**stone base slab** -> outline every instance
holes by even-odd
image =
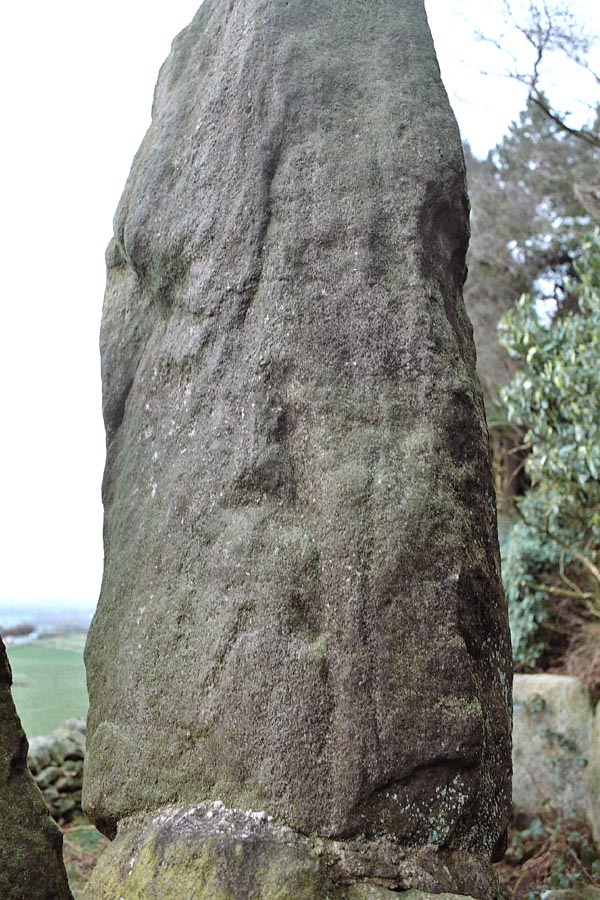
[[[116,839],[102,856],[85,891],[84,900],[204,900],[378,900],[384,900],[400,891],[412,891],[408,900],[423,900],[416,893],[469,895],[480,900],[494,900],[498,886],[488,862],[465,851],[441,851],[433,846],[402,848],[388,838],[335,841],[301,835],[264,813],[229,809],[217,801],[185,809],[170,807],[146,817],[135,817],[121,823]]]

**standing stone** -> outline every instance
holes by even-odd
[[[50,817],[40,793],[27,767],[27,741],[14,706],[10,690],[12,679],[10,666],[3,643],[0,638],[0,897],[4,900],[69,900],[71,896],[62,859],[62,834]]]
[[[163,808],[218,800],[233,810],[264,811],[301,834],[339,841],[364,840],[363,857],[380,841],[459,854],[464,875],[441,888],[469,893],[502,845],[510,801],[510,650],[501,582],[487,435],[470,326],[461,300],[469,220],[460,139],[440,76],[422,0],[206,0],[189,27],[176,40],[157,85],[151,126],[138,153],[114,221],[101,340],[108,453],[105,477],[105,568],[102,594],[86,650],[90,696],[84,803],[101,828],[112,837],[119,821]]]

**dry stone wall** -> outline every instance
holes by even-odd
[[[76,812],[81,811],[81,797],[82,793],[86,724],[84,719],[70,719],[48,736],[36,737],[30,741],[27,759],[28,766],[53,818],[62,822],[68,822]]]

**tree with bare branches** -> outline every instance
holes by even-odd
[[[578,77],[588,82],[588,89],[600,88],[600,76],[589,59],[599,38],[587,31],[570,4],[561,0],[552,3],[545,0],[528,0],[524,3],[518,3],[513,0],[501,0],[505,29],[499,36],[478,32],[479,38],[495,47],[507,59],[507,66],[503,74],[527,86],[527,101],[533,104],[554,123],[558,130],[572,136],[594,148],[600,148],[600,131],[598,127],[598,104],[587,104],[587,121],[582,124],[573,123],[584,114],[581,101],[577,97],[578,114],[572,110],[565,109],[552,99],[552,87],[553,73],[569,68],[578,72]]]

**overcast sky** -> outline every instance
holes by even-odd
[[[104,249],[110,236],[112,218],[135,152],[148,125],[153,87],[173,37],[192,19],[198,0],[175,0],[155,5],[139,0],[106,0],[101,4],[85,4],[78,0],[26,3],[6,3],[0,13],[0,88],[4,129],[0,158],[2,177],[2,346],[0,356],[2,408],[0,539],[0,601],[96,602],[102,569],[100,484],[104,457],[104,439],[101,415],[98,338],[104,280]],[[464,136],[481,157],[499,140],[524,102],[523,90],[505,79],[481,75],[481,69],[501,70],[506,63],[472,37],[477,26],[498,36],[500,0],[425,0],[444,78]],[[590,31],[600,32],[598,0],[572,0]],[[568,98],[581,92],[563,70],[556,72]]]

